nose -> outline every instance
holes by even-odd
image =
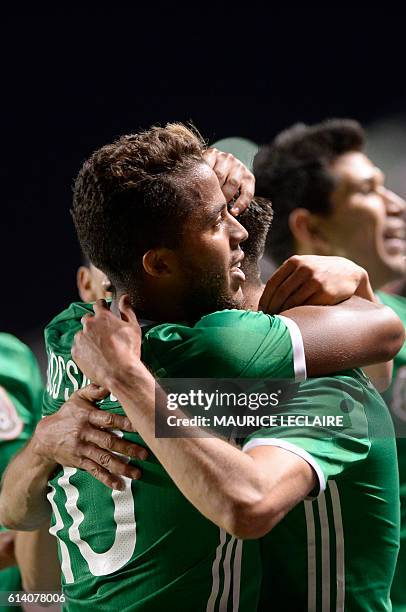
[[[405,216],[406,208],[406,201],[402,198],[393,192],[383,187],[382,196],[383,196],[387,212],[388,215],[399,216]]]
[[[230,231],[230,242],[233,247],[237,246],[248,238],[248,233],[246,229],[229,213]]]

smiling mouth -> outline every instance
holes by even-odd
[[[403,225],[393,226],[388,226],[385,231],[384,229],[383,236],[384,240],[401,240],[405,241],[406,239],[406,225],[402,224]]]
[[[384,240],[395,240],[406,241],[406,232],[404,231],[398,231],[394,232],[388,232],[383,235]]]
[[[398,255],[399,253],[406,254],[406,228],[402,228],[398,228],[388,229],[383,235],[383,241],[388,254],[393,255]]]

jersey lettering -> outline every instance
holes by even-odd
[[[58,480],[58,484],[64,491],[66,495],[65,507],[73,522],[68,531],[70,541],[77,546],[92,575],[97,576],[104,576],[116,572],[127,564],[131,559],[135,549],[136,541],[136,526],[134,504],[134,500],[131,487],[131,479],[124,477],[125,487],[123,491],[112,491],[112,497],[114,504],[114,521],[116,525],[115,538],[112,546],[103,553],[97,553],[91,547],[80,535],[80,527],[85,517],[82,511],[78,508],[79,490],[69,479],[78,471],[74,468],[64,467],[64,472]],[[50,529],[50,533],[57,536],[60,542],[62,561],[62,566],[66,583],[74,582],[69,553],[67,546],[58,536],[58,532],[64,527],[61,515],[54,499],[55,493],[55,488],[47,495],[57,520],[55,525]]]

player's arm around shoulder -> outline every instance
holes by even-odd
[[[227,530],[236,537],[243,539],[255,539],[263,536],[275,527],[284,517],[291,510],[319,487],[319,478],[313,466],[303,458],[282,448],[271,446],[258,446],[248,450],[246,454],[250,457],[253,463],[253,472],[257,476],[249,483],[249,487],[254,486],[255,495],[249,495],[247,491],[241,490],[240,497],[235,500],[234,510],[230,516],[231,520]]]
[[[300,330],[303,340],[306,357],[307,371],[310,376],[318,376],[341,370],[385,362],[393,358],[400,349],[404,340],[405,330],[399,318],[388,308],[379,303],[372,292],[367,271],[348,260],[340,257],[292,256],[270,278],[259,303],[259,309],[269,314],[280,313],[296,322]]]
[[[37,426],[29,443],[11,461],[4,475],[0,497],[0,523],[10,529],[28,531],[37,529],[50,519],[51,506],[47,498],[49,487],[49,480],[59,466],[69,466],[85,470],[109,487],[118,490],[123,488],[122,477],[140,478],[140,470],[117,457],[116,453],[136,458],[145,459],[148,452],[142,447],[122,439],[109,430],[131,431],[131,425],[126,417],[100,410],[94,403],[104,397],[103,390],[89,386],[74,393],[55,414],[44,417]]]

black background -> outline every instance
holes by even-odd
[[[26,338],[75,298],[75,271],[80,258],[69,213],[72,181],[83,160],[92,150],[121,134],[159,123],[193,120],[205,138],[212,142],[227,136],[244,136],[262,144],[272,138],[279,130],[296,121],[314,122],[332,116],[350,116],[367,125],[383,117],[406,113],[405,47],[402,16],[388,7],[334,5],[328,10],[309,7],[299,9],[292,4],[277,8],[195,5],[186,8],[154,4],[148,12],[121,7],[107,10],[99,6],[66,10],[28,12],[19,5],[3,16],[1,30],[2,69],[1,73],[2,143],[1,181],[2,239],[2,329]]]

